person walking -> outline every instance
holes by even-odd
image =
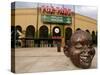
[[[57,42],[57,52],[61,52],[61,43],[59,42]]]

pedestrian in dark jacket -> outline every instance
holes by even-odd
[[[61,43],[59,42],[57,42],[57,52],[61,52]]]

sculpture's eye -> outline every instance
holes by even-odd
[[[90,55],[94,55],[94,51],[89,51],[88,54]]]
[[[87,47],[91,49],[93,47],[91,45],[87,45]]]

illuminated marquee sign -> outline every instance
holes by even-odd
[[[52,23],[65,24],[71,24],[72,22],[72,18],[69,16],[60,16],[48,15],[42,15],[41,20],[43,21],[41,22],[48,23]]]
[[[63,15],[70,16],[72,12],[71,9],[67,8],[62,7],[64,8],[59,7],[47,6],[42,6],[41,9],[42,14],[43,13],[52,14]]]

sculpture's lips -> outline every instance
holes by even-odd
[[[85,63],[90,63],[91,61],[91,57],[83,56],[80,57],[80,62]]]

